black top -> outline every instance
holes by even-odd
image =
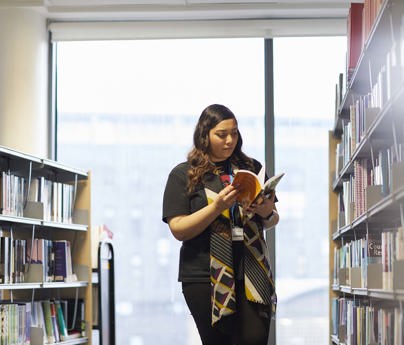
[[[193,191],[188,195],[187,188],[189,164],[186,161],[173,168],[169,175],[166,185],[163,201],[163,213],[162,218],[165,223],[169,217],[191,214],[203,208],[208,204],[203,184],[198,184]],[[182,282],[206,282],[210,280],[210,226],[207,229],[197,236],[189,240],[182,242],[182,246],[180,252],[178,280]],[[207,175],[204,180],[208,182],[210,187],[214,192],[218,192],[223,188],[223,184],[218,175],[212,174]],[[261,164],[254,159],[255,173],[260,172]],[[212,189],[211,186],[217,186],[216,190]]]

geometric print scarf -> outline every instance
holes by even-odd
[[[236,312],[235,277],[233,262],[230,212],[227,208],[211,225],[210,248],[210,269],[211,291],[212,315],[212,326],[224,316],[230,315]],[[253,217],[251,220],[244,217],[243,223],[245,252],[244,263],[244,278],[246,298],[250,301],[268,306],[271,305],[273,317],[275,315],[276,307],[276,296],[274,283],[267,253],[267,248],[263,236],[263,227],[260,221],[256,222]],[[218,194],[205,186],[205,192],[209,204],[213,202]]]

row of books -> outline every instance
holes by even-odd
[[[338,228],[348,224],[366,212],[371,207],[397,189],[400,185],[399,181],[404,173],[404,144],[400,144],[388,148],[379,150],[373,157],[356,159],[353,164],[353,172],[348,179],[342,182],[342,188],[339,199],[339,209]]]
[[[26,258],[26,240],[14,239],[7,237],[1,236],[0,239],[0,284],[19,283],[23,283],[25,280]]]
[[[372,107],[381,109],[390,98],[394,91],[400,83],[400,76],[404,74],[404,18],[401,18],[401,22],[397,25],[402,28],[397,34],[389,26],[388,30],[390,33],[387,37],[383,37],[384,42],[389,42],[390,48],[383,52],[377,51],[377,55],[385,54],[384,61],[379,56],[375,59],[369,58],[365,67],[369,74],[367,83],[369,92],[362,96],[355,94],[354,98],[361,97],[371,97],[372,102],[366,102]],[[341,103],[346,89],[348,89],[352,79],[353,73],[357,67],[361,53],[376,18],[381,10],[383,2],[388,0],[365,0],[364,3],[351,3],[347,21],[347,54],[346,71],[345,75],[341,73],[336,86],[336,116],[338,116]],[[353,105],[355,104],[356,100],[354,100]]]
[[[82,299],[63,299],[59,300],[54,300],[33,301],[32,319],[31,326],[43,329],[44,344],[53,344],[68,340],[85,336],[86,332],[84,303]]]
[[[404,333],[403,312],[398,305],[390,305],[376,304],[364,299],[352,299],[342,297],[338,298],[333,298],[331,302],[332,324],[332,333],[337,336],[340,342],[349,345],[375,345],[379,344],[388,345],[400,345],[404,344]]]
[[[388,290],[393,290],[394,271],[393,267],[394,263],[404,265],[404,227],[399,227],[378,232],[367,233],[364,237],[345,243],[339,247],[334,247],[334,260],[333,283],[336,285],[347,285],[357,288],[382,288]],[[371,278],[368,270],[371,265],[380,265],[374,272]],[[355,277],[352,269],[358,268],[358,275]],[[396,277],[397,280],[403,277]],[[340,273],[344,270],[344,274]]]
[[[393,282],[394,278],[393,263],[400,260],[404,260],[404,232],[403,228],[398,228],[398,232],[389,231],[381,232],[382,257],[383,289],[389,290],[393,290]]]
[[[43,204],[43,211],[36,217],[46,221],[50,221],[66,223],[72,224],[74,204],[74,189],[73,185],[49,180],[42,177],[36,177],[31,179],[31,183],[29,185],[25,178],[21,176],[14,175],[9,172],[1,172],[0,177],[0,210],[3,215],[9,215],[23,217],[27,201],[39,203]]]
[[[10,303],[3,301],[0,304],[0,345],[30,345],[31,343],[30,333],[31,317],[31,304],[23,302],[19,303]]]
[[[349,83],[352,77],[353,72],[357,65],[360,55],[367,40],[374,23],[382,7],[382,3],[387,0],[365,0],[364,3],[351,3],[347,20],[347,43],[348,41],[347,50],[347,82]]]
[[[363,21],[362,28],[362,42],[366,42],[368,38],[370,32],[377,17],[379,13],[383,3],[386,0],[364,0],[363,8],[362,13],[362,23]]]
[[[374,81],[371,75],[370,78],[370,92],[363,95],[356,95],[352,97],[351,104],[349,110],[349,121],[351,125],[349,128],[349,132],[344,134],[351,137],[351,145],[350,152],[354,153],[379,113],[386,105],[393,95],[397,90],[399,77],[397,60],[393,55],[396,49],[394,46],[394,52],[388,51],[386,59],[387,59],[386,63],[381,66]]]
[[[342,133],[341,142],[337,144],[336,151],[336,177],[338,177],[341,171],[350,161],[366,133],[368,124],[367,121],[371,118],[370,122],[373,122],[378,113],[378,108],[366,108],[363,110],[362,108],[366,107],[367,98],[361,98],[361,100],[356,102],[356,104],[351,106],[351,120],[343,120]],[[404,161],[404,122],[398,120],[378,139],[371,139],[370,144],[374,146],[383,146],[383,142],[388,138],[394,138],[394,144],[388,149],[389,159],[387,163],[390,166],[396,162]],[[378,153],[375,148],[374,154],[376,159]],[[371,162],[374,167],[376,162]],[[370,112],[376,110],[374,113]]]
[[[76,280],[72,267],[71,245],[69,241],[65,240],[53,240],[34,238],[36,239],[17,239],[7,236],[0,236],[0,284],[24,283],[28,280],[31,282],[66,282]],[[35,265],[41,269],[34,270]],[[26,279],[28,275],[31,279]]]
[[[55,300],[45,300],[29,302],[18,302],[2,301],[0,304],[0,345],[29,345],[33,342],[43,344],[52,344],[86,336],[85,309],[85,305],[83,299],[57,299]],[[34,339],[32,332],[33,328],[41,329],[40,339]]]
[[[25,178],[20,176],[14,175],[9,172],[2,171],[0,175],[0,210],[2,214],[6,215],[10,215],[22,217],[23,215],[24,203],[25,197],[24,199],[25,183]]]
[[[28,201],[35,202],[41,202],[44,206],[44,210],[43,219],[46,221],[50,221],[66,223],[72,224],[74,204],[74,189],[73,185],[49,180],[42,177],[32,178],[30,189],[28,196]]]

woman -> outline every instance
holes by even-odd
[[[167,222],[174,237],[183,242],[180,253],[179,276],[185,299],[193,317],[204,345],[267,345],[271,314],[276,302],[276,297],[263,236],[263,228],[275,226],[280,221],[275,205],[275,193],[258,205],[253,205],[244,210],[235,202],[239,192],[231,183],[234,175],[238,169],[247,169],[257,173],[261,170],[261,164],[242,153],[242,140],[234,114],[225,105],[213,104],[204,109],[196,126],[193,139],[194,146],[188,155],[187,161],[176,166],[169,175],[164,194],[163,207],[163,221]]]

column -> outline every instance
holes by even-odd
[[[48,36],[45,17],[34,9],[20,8],[0,8],[0,145],[42,157],[48,157],[50,150],[48,143],[49,130],[48,101]]]

